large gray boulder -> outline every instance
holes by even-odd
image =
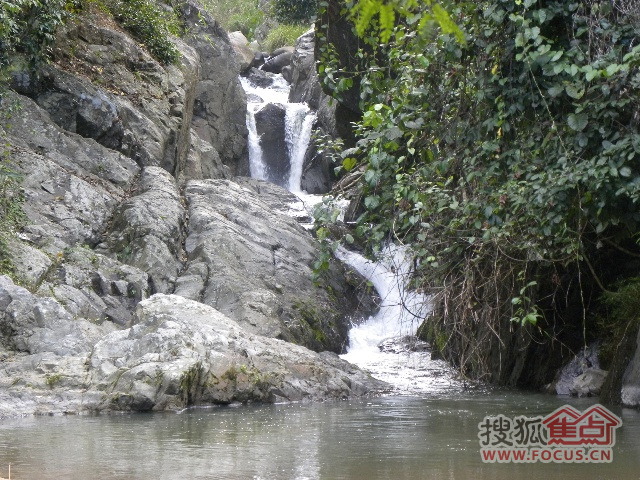
[[[266,198],[289,198],[291,203],[297,202],[297,198],[279,187],[255,180],[247,180],[244,186],[224,180],[189,181],[184,192],[188,203],[188,235],[185,242],[187,265],[177,282],[175,293],[208,304],[237,321],[245,328],[261,335],[279,338],[304,345],[314,350],[329,350],[340,353],[344,350],[351,319],[371,312],[374,306],[358,296],[360,276],[347,274],[337,263],[332,265],[326,279],[318,284],[313,282],[312,265],[318,254],[318,244],[298,222],[275,209]],[[281,208],[286,208],[287,202],[279,199]],[[259,195],[255,189],[263,189]]]
[[[313,400],[363,395],[383,388],[382,384],[331,353],[317,354],[305,348],[275,339],[254,335],[245,330],[235,322],[211,307],[177,296],[166,296],[158,294],[140,303],[136,313],[136,325],[127,330],[112,333],[96,344],[90,358],[94,386],[106,395],[99,408],[146,410],[178,409],[189,405],[257,401],[265,402]]]
[[[285,132],[286,110],[282,105],[278,104],[268,103],[255,113],[256,129],[260,140],[260,144],[263,155],[270,160],[266,173],[266,179],[285,188],[288,184],[290,168],[291,168],[288,149],[285,139]]]
[[[124,330],[117,329],[110,323],[98,325],[83,319],[74,318],[55,300],[39,297],[16,285],[7,276],[0,276],[0,410],[0,417],[34,414],[73,413],[119,410],[175,410],[193,405],[259,401],[267,402],[313,400],[359,396],[382,390],[384,385],[331,353],[317,354],[305,348],[274,339],[254,335],[211,307],[176,296],[156,295],[139,303],[135,313],[134,325]]]

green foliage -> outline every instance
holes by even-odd
[[[635,277],[622,282],[615,291],[603,292],[603,298],[604,302],[610,309],[608,317],[612,319],[613,323],[626,325],[630,322],[636,323],[640,323],[640,277]]]
[[[416,25],[411,28],[421,34],[432,30],[434,25],[438,25],[443,34],[453,34],[459,42],[464,43],[464,36],[461,29],[451,18],[447,10],[439,3],[428,0],[397,0],[393,1],[373,0],[357,0],[350,9],[354,20],[356,31],[360,37],[364,37],[370,29],[378,27],[379,42],[386,43],[391,40],[398,17],[405,19],[408,25]]]
[[[262,23],[265,17],[265,12],[260,6],[259,0],[202,0],[202,5],[223,27],[229,31],[240,31],[248,38],[253,38],[257,27]]]
[[[11,146],[7,143],[4,129],[0,126],[0,274],[13,275],[14,267],[8,247],[8,242],[12,235],[23,226],[26,218],[22,207],[24,199],[20,186],[22,176],[13,170],[8,163],[11,153]],[[4,125],[9,123],[11,116],[19,114],[20,105],[5,98],[0,97],[0,119]]]
[[[418,257],[418,286],[437,288],[439,305],[448,312],[441,321],[471,329],[481,321],[494,329],[511,318],[536,331],[552,322],[550,306],[560,305],[565,294],[560,279],[565,272],[583,272],[591,278],[600,249],[610,241],[634,245],[638,239],[640,188],[638,116],[640,97],[640,46],[636,46],[640,24],[611,2],[512,1],[432,3],[393,0],[395,16],[393,28],[380,0],[362,0],[355,5],[355,26],[373,53],[362,52],[363,68],[355,74],[360,77],[363,117],[359,124],[357,148],[344,153],[345,167],[355,168],[354,158],[363,169],[362,183],[365,213],[359,220],[360,233],[372,249],[389,240],[413,244]],[[350,75],[329,62],[320,72],[338,79]],[[434,35],[436,25],[443,34]],[[540,291],[548,292],[543,302]]]
[[[320,245],[319,253],[312,266],[314,283],[319,286],[329,270],[331,261],[340,243],[331,237],[330,226],[336,222],[340,214],[340,210],[336,205],[332,197],[327,196],[323,198],[323,202],[316,206],[313,213],[316,230],[315,231],[316,237]]]
[[[286,46],[294,46],[297,39],[309,29],[303,25],[281,24],[271,30],[262,44],[266,51],[272,52],[278,48]]]
[[[56,30],[65,20],[67,16],[66,5],[66,0],[5,0],[0,3],[0,68],[5,68],[9,65],[11,56],[17,54],[24,55],[31,70],[36,70],[39,65],[46,59],[50,52],[50,47],[54,40]]]
[[[105,4],[118,22],[140,40],[146,47],[152,55],[162,62],[168,64],[177,62],[181,56],[169,38],[170,35],[179,35],[181,31],[181,25],[174,11],[160,9],[153,0],[115,0]]]
[[[316,14],[318,6],[316,0],[274,0],[273,5],[275,15],[278,20],[285,23],[310,22]]]

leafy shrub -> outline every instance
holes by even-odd
[[[311,21],[314,16],[316,15],[318,6],[316,0],[274,0],[274,11],[277,19],[282,22],[287,23],[293,23],[307,21]]]
[[[10,56],[17,53],[25,55],[30,68],[34,70],[48,56],[50,46],[53,42],[56,29],[64,22],[67,15],[65,0],[2,0],[0,4],[0,67],[8,67]]]
[[[181,25],[176,15],[171,11],[162,11],[152,0],[116,0],[106,5],[117,21],[126,29],[141,40],[149,51],[153,55],[159,60],[167,64],[176,62],[180,58],[179,53],[173,44],[169,39],[169,35],[179,35],[181,31]]]
[[[623,2],[511,1],[441,2],[451,13],[435,8],[436,3],[369,0],[346,0],[347,9],[357,15],[354,26],[373,53],[359,52],[364,64],[356,80],[363,98],[357,148],[344,152],[342,169],[360,169],[365,212],[359,220],[359,232],[372,249],[390,240],[414,245],[419,273],[416,285],[439,293],[436,300],[443,330],[459,341],[459,363],[467,363],[472,374],[493,379],[509,369],[490,368],[483,334],[494,335],[507,346],[518,333],[545,343],[566,323],[583,321],[590,292],[607,288],[603,252],[617,245],[638,256],[638,232],[640,228],[640,137],[638,133],[640,99],[640,52],[637,17],[622,10]],[[353,73],[336,71],[334,64],[321,67],[326,86]],[[454,17],[462,32],[451,26]],[[564,300],[575,295],[575,303]],[[507,372],[502,379],[513,381]]]
[[[281,47],[288,46],[293,46],[298,38],[308,30],[308,27],[303,25],[285,24],[280,24],[269,32],[263,44],[266,51],[271,52]]]
[[[240,31],[248,38],[252,38],[257,27],[261,24],[265,17],[265,12],[260,7],[259,0],[202,0],[203,7],[228,31]]]

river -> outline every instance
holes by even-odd
[[[535,478],[571,480],[612,479],[637,479],[640,475],[640,412],[628,409],[613,409],[623,419],[623,427],[619,430],[612,464],[483,464],[479,455],[478,424],[486,414],[546,414],[567,402],[580,409],[591,403],[590,399],[570,399],[529,393],[494,391],[433,398],[403,395],[337,402],[190,409],[180,414],[166,413],[115,415],[88,417],[41,417],[7,420],[0,423],[0,474],[6,476],[7,464],[12,464],[12,479],[116,480],[169,480],[184,479],[265,480],[324,479],[331,480],[446,479],[450,480]]]

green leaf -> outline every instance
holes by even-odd
[[[587,126],[588,122],[588,116],[584,112],[579,114],[569,114],[567,121],[570,128],[576,131],[582,131]]]
[[[625,166],[626,167],[622,167],[619,171],[620,176],[623,177],[630,177],[632,173],[631,169],[630,168]]]
[[[463,44],[467,42],[462,31],[458,26],[451,18],[449,14],[441,5],[436,3],[432,7],[432,13],[435,19],[439,25],[444,34],[453,34],[458,42]]]
[[[563,86],[555,85],[552,87],[551,87],[547,90],[550,96],[551,95],[552,97],[556,97],[560,95],[564,90]]]
[[[347,171],[351,171],[357,164],[357,160],[354,158],[350,157],[345,159],[344,159],[342,163],[343,168]]]
[[[380,40],[382,43],[386,43],[390,40],[395,24],[395,13],[394,6],[390,3],[380,6],[379,12],[380,28]]]
[[[374,209],[379,206],[380,202],[380,200],[378,196],[369,196],[365,198],[364,203],[366,208],[371,209],[369,210]]]
[[[570,84],[565,87],[567,94],[571,97],[575,99],[579,99],[583,97],[585,92],[585,90],[584,86],[580,85]]]

